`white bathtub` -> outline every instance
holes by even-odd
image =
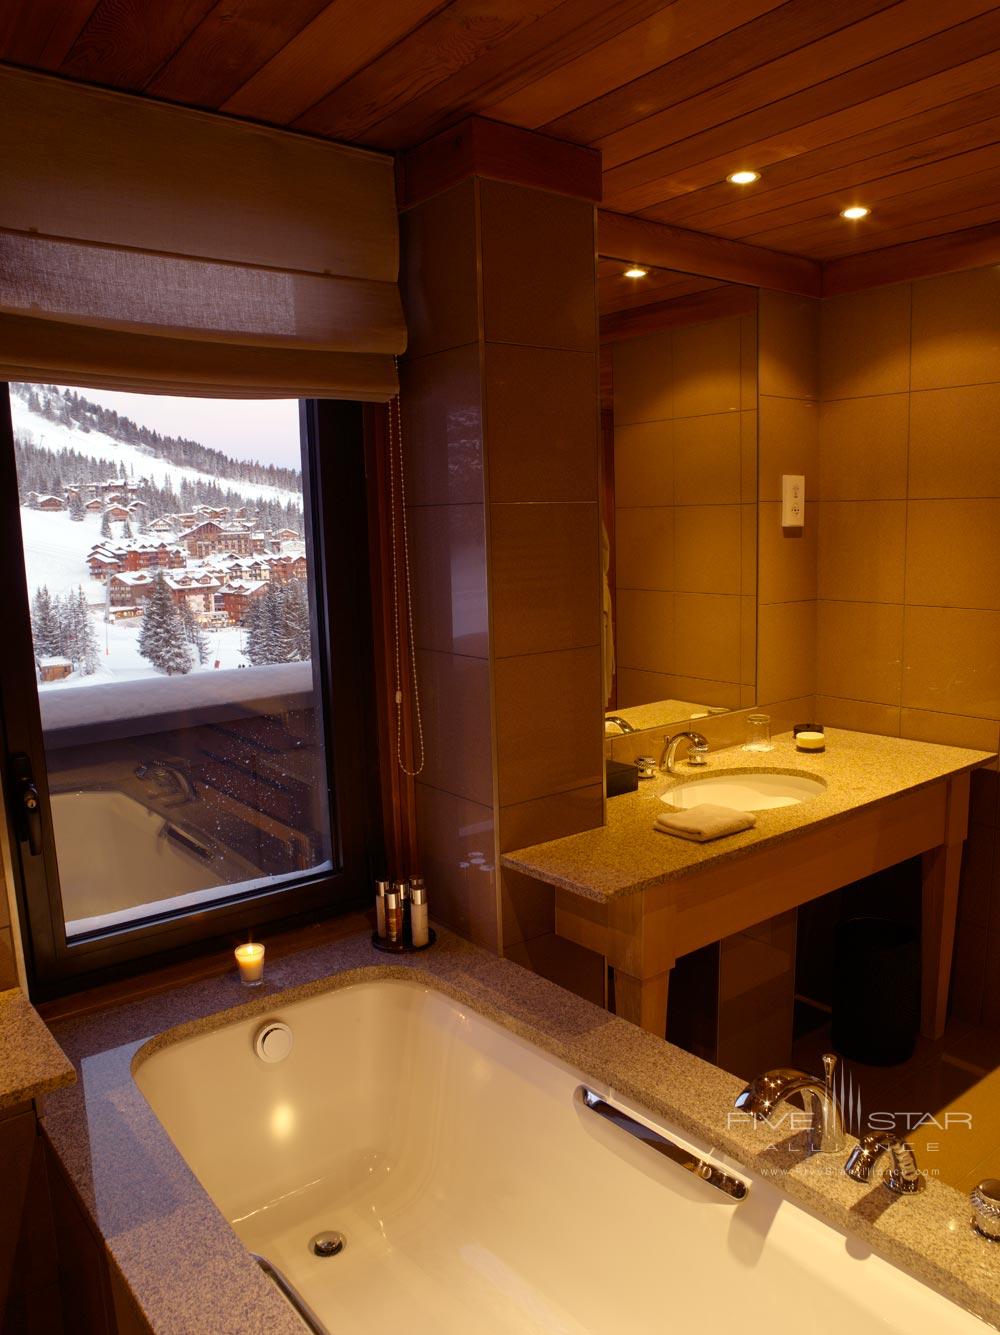
[[[984,1335],[984,1324],[791,1203],[766,1182],[732,1168],[751,1188],[740,1203],[675,1165],[583,1105],[579,1091],[586,1078],[442,994],[411,982],[378,979],[277,1008],[265,1018],[286,1021],[295,1035],[291,1055],[276,1065],[264,1065],[252,1047],[262,1016],[189,1038],[135,1059],[135,1080],[185,1159],[247,1247],[277,1267],[333,1335],[495,1335],[536,1331],[562,1335],[685,1335],[689,1332],[794,1335]],[[319,1259],[308,1250],[311,1236],[329,1228],[346,1235],[340,1255]],[[691,1148],[691,1140],[646,1117],[646,1122]]]

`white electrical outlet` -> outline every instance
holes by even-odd
[[[782,475],[782,515],[781,522],[783,528],[792,528],[803,527],[804,523],[805,488],[805,479],[803,475]]]

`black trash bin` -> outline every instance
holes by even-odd
[[[870,917],[852,919],[838,926],[835,941],[832,1036],[833,1049],[850,1059],[870,1065],[889,1066],[902,1063],[912,1056],[919,1031],[920,1015],[920,945],[918,931],[908,924]]]

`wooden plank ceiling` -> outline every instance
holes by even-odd
[[[978,0],[481,0],[82,0],[6,0],[0,13],[0,60],[384,150],[407,149],[473,112],[602,150],[606,208],[822,261],[1000,221],[1000,5]],[[740,188],[726,183],[726,174],[743,167],[761,172],[758,183]],[[856,203],[872,209],[869,218],[848,224],[838,211]]]

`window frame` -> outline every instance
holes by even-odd
[[[50,809],[46,760],[35,674],[8,389],[4,383],[0,405],[0,566],[9,576],[0,583],[0,623],[6,630],[6,652],[0,655],[0,741],[3,745],[4,811],[30,994],[40,1001],[238,942],[252,929],[272,928],[350,911],[367,902],[372,868],[381,859],[382,837],[377,764],[365,472],[363,404],[349,401],[301,400],[300,417],[304,442],[303,504],[311,519],[314,562],[311,586],[328,769],[331,779],[330,827],[333,870],[312,876],[276,879],[274,886],[193,911],[182,911],[137,926],[71,941],[65,935]],[[28,756],[42,814],[42,854],[32,856],[25,840],[12,761],[16,756]]]

